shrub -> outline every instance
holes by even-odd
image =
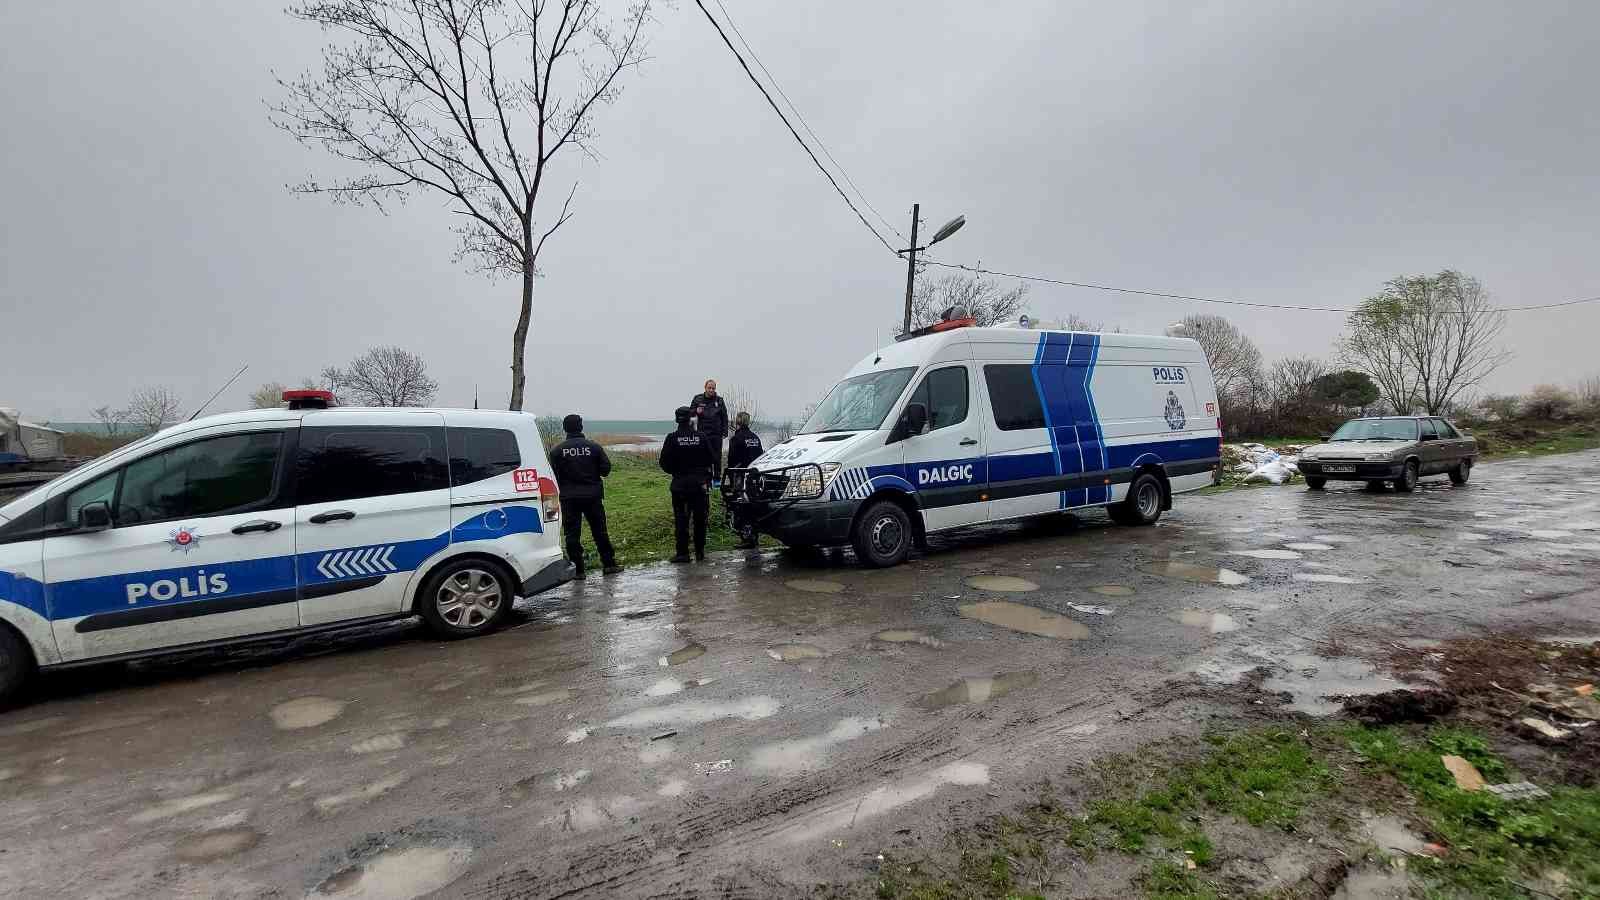
[[[1510,420],[1516,418],[1522,409],[1522,400],[1514,395],[1495,395],[1491,394],[1479,401],[1479,406],[1484,412],[1487,420]]]
[[[1600,419],[1600,374],[1583,379],[1577,384],[1575,392],[1576,411],[1579,415],[1589,419]]]
[[[1557,385],[1544,384],[1534,387],[1528,394],[1523,405],[1526,415],[1542,420],[1557,420],[1565,418],[1571,413],[1574,403],[1572,394]]]

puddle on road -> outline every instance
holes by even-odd
[[[1250,577],[1225,568],[1215,568],[1174,561],[1166,561],[1149,564],[1140,568],[1143,573],[1198,583],[1214,584],[1226,586],[1238,586],[1250,582]]]
[[[314,809],[320,814],[328,815],[350,804],[372,800],[405,783],[408,777],[403,774],[395,774],[375,782],[360,786],[346,792],[316,799],[312,803]]]
[[[514,702],[517,705],[537,707],[570,700],[573,696],[573,691],[567,687],[518,697]]]
[[[1328,544],[1351,543],[1359,542],[1361,539],[1353,536],[1334,534],[1321,533],[1312,535],[1311,540],[1317,542]]]
[[[1467,532],[1459,535],[1459,540],[1474,542],[1484,542],[1494,540],[1493,536],[1477,533]]]
[[[377,736],[358,742],[349,748],[350,752],[356,754],[368,754],[398,750],[405,746],[405,733],[392,733]]]
[[[1031,592],[1038,589],[1039,585],[1031,581],[1014,576],[992,575],[976,575],[964,579],[964,583],[969,587],[978,590],[1001,592]]]
[[[655,726],[702,724],[725,718],[752,720],[767,718],[775,714],[782,707],[780,702],[769,696],[756,696],[730,702],[688,702],[641,709],[608,721],[606,726],[621,728],[637,728]]]
[[[533,680],[519,685],[497,688],[492,691],[492,695],[497,697],[514,696],[535,691],[544,686],[545,681],[541,680]]]
[[[807,579],[797,579],[784,582],[785,586],[802,592],[828,594],[838,594],[843,592],[846,588],[845,584],[835,581]]]
[[[850,717],[841,720],[827,732],[813,737],[788,740],[762,746],[753,751],[749,760],[750,767],[756,771],[780,774],[791,774],[818,769],[822,765],[827,751],[833,746],[849,741],[885,727],[885,723],[880,719],[869,719]]]
[[[979,763],[959,762],[946,765],[930,773],[904,778],[897,782],[883,786],[856,797],[848,797],[828,804],[815,812],[801,816],[791,823],[778,829],[776,834],[785,842],[800,843],[849,829],[868,820],[930,796],[945,786],[981,786],[989,783],[988,766]]]
[[[261,833],[250,827],[234,827],[188,835],[177,842],[174,852],[178,858],[186,862],[210,862],[239,854],[254,847],[261,839]]]
[[[9,724],[0,728],[0,737],[12,737],[27,734],[46,729],[65,721],[67,717],[62,715],[51,715],[28,721]]]
[[[78,736],[91,734],[149,723],[155,719],[155,715],[145,714],[128,714],[103,718],[64,732],[63,736]]]
[[[564,744],[570,744],[580,743],[589,737],[591,730],[587,727],[569,730],[566,734]]]
[[[1266,549],[1243,550],[1227,551],[1231,554],[1266,560],[1285,560],[1300,559],[1302,554],[1293,550],[1268,548]]]
[[[688,785],[684,779],[678,778],[673,778],[667,780],[660,785],[656,792],[658,796],[669,798],[675,798],[680,796],[686,792]]]
[[[679,665],[701,657],[706,653],[706,649],[703,645],[696,643],[691,643],[667,655],[659,658],[658,663],[662,666],[668,666]]]
[[[1360,579],[1329,573],[1295,573],[1291,576],[1294,581],[1306,583],[1320,583],[1354,585],[1362,583]]]
[[[917,704],[921,709],[934,710],[962,704],[987,702],[1014,691],[1031,686],[1038,681],[1038,673],[1031,671],[1000,673],[990,677],[978,677],[964,678],[941,690],[925,696]]]
[[[128,821],[133,824],[147,824],[199,809],[233,800],[235,795],[231,793],[218,791],[171,799],[157,804],[131,816]]]
[[[932,636],[920,631],[909,629],[888,629],[874,634],[871,639],[889,643],[913,643],[935,648],[940,648],[944,646],[944,642]]]
[[[1368,811],[1361,811],[1362,831],[1371,843],[1387,853],[1420,854],[1424,849],[1427,842],[1410,830],[1405,823],[1393,816],[1380,816]]]
[[[1236,630],[1240,627],[1236,620],[1227,614],[1198,610],[1185,610],[1173,615],[1173,619],[1188,627],[1206,630],[1213,634],[1231,632]]]
[[[1557,540],[1567,538],[1572,536],[1572,532],[1563,530],[1541,529],[1528,531],[1529,535],[1537,539],[1550,540]]]
[[[558,792],[569,790],[583,784],[589,780],[591,774],[590,770],[582,769],[569,773],[559,773],[552,779],[551,786]]]
[[[293,699],[279,704],[272,709],[270,715],[276,727],[281,730],[294,730],[314,727],[327,723],[341,714],[346,704],[342,701],[321,697],[311,696]]]
[[[792,643],[790,644],[782,644],[767,648],[766,652],[768,656],[775,660],[788,662],[823,658],[828,654],[818,646],[805,643]]]
[[[337,897],[343,900],[411,900],[437,891],[452,883],[465,872],[473,851],[467,846],[439,847],[422,846],[384,851],[361,863],[350,866],[335,873],[319,884],[311,896],[318,897]]]
[[[1325,543],[1309,542],[1291,542],[1284,545],[1288,549],[1298,551],[1327,551],[1334,548],[1330,545]]]
[[[972,604],[963,604],[958,607],[958,613],[963,617],[980,621],[1015,631],[1039,636],[1060,639],[1086,639],[1091,633],[1088,627],[1074,620],[1052,612],[1034,607],[1005,601],[986,601]]]
[[[683,682],[669,678],[664,678],[652,683],[643,690],[643,695],[647,697],[660,697],[680,693],[684,688]]]
[[[1118,584],[1106,584],[1102,585],[1091,586],[1089,590],[1100,595],[1114,597],[1125,597],[1134,595],[1136,593],[1135,589],[1130,586]]]
[[[1263,689],[1272,692],[1287,691],[1294,697],[1289,708],[1315,715],[1330,715],[1342,708],[1342,702],[1325,698],[1379,693],[1403,687],[1401,682],[1378,673],[1374,667],[1360,660],[1346,657],[1324,658],[1309,654],[1292,654],[1282,658],[1279,663],[1288,673],[1275,675],[1263,681]]]

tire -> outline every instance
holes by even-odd
[[[1161,517],[1164,492],[1160,479],[1147,472],[1137,475],[1130,485],[1126,500],[1106,508],[1112,519],[1118,524],[1128,526],[1153,526]]]
[[[1311,476],[1307,476],[1306,481],[1307,485],[1310,490],[1319,491],[1324,489],[1326,484],[1326,479],[1322,477]]]
[[[880,500],[867,507],[859,517],[852,531],[852,545],[861,564],[873,568],[884,568],[898,565],[908,557],[914,540],[914,535],[910,518],[904,509],[892,501]]]
[[[1400,478],[1395,479],[1394,484],[1396,492],[1407,493],[1414,491],[1417,485],[1419,474],[1419,465],[1414,459],[1406,463]]]
[[[440,638],[453,640],[485,634],[498,628],[511,612],[515,595],[514,581],[501,565],[483,559],[470,558],[446,562],[426,579],[416,598],[416,609],[431,631]]]
[[[35,660],[30,647],[17,633],[5,626],[0,626],[0,709],[6,709],[16,704],[23,696],[36,671]]]
[[[1450,481],[1457,486],[1465,485],[1469,480],[1473,464],[1471,458],[1463,458],[1458,463],[1458,465],[1449,472]]]

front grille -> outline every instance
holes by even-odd
[[[725,497],[732,501],[754,503],[771,503],[781,498],[789,482],[789,478],[786,474],[764,473],[754,469],[742,468],[725,470],[722,489]]]

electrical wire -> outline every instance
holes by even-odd
[[[987,275],[1101,291],[1177,300],[1258,308],[1306,311],[1335,312],[1347,314],[1358,311],[1354,308],[1282,304],[1199,296],[1119,287],[1010,272],[924,258],[918,261],[931,266],[960,270],[975,274]],[[1600,302],[1600,295],[1552,303],[1493,308],[1494,312],[1515,312],[1548,309]]]
[[[726,46],[738,61],[750,81],[755,85],[795,139],[806,152],[808,156],[862,223],[891,254],[896,254],[895,250],[870,222],[841,187],[830,171],[824,167],[811,148],[799,134],[763,84],[756,77],[745,60],[701,0],[695,0],[696,4],[716,30]]]
[[[767,68],[741,31],[721,0],[715,0],[726,22],[751,58],[800,124],[822,152],[823,156],[833,165],[863,204],[887,228],[903,241],[910,242],[893,224],[876,209],[867,197],[829,150],[784,91],[776,78]]]

